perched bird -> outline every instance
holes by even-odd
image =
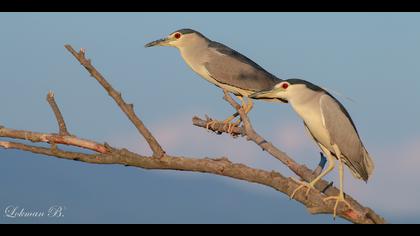
[[[245,112],[247,113],[252,109],[253,105],[251,98],[248,102],[244,101],[243,97],[247,97],[251,94],[259,91],[271,88],[276,84],[283,81],[265,70],[260,66],[248,58],[236,51],[220,43],[210,40],[202,34],[192,29],[180,29],[170,34],[165,38],[151,42],[146,44],[145,47],[160,46],[170,46],[178,48],[184,60],[192,70],[211,83],[236,95],[241,101]],[[227,125],[239,114],[235,113],[224,121]],[[277,101],[279,99],[268,99]]]
[[[304,187],[308,188],[306,194],[314,187],[315,183],[331,171],[335,167],[335,162],[334,158],[338,159],[339,165],[340,191],[339,195],[326,198],[323,200],[336,200],[334,208],[334,218],[336,215],[336,210],[339,202],[343,202],[350,207],[344,196],[343,189],[343,163],[349,167],[354,176],[367,182],[373,171],[374,167],[373,161],[363,144],[360,138],[357,130],[349,114],[340,102],[329,93],[323,89],[307,81],[298,79],[289,79],[276,84],[273,88],[250,95],[251,98],[279,98],[289,102],[296,113],[303,119],[306,130],[310,133],[313,139],[318,145],[326,156],[328,160],[328,167],[322,173],[309,183],[298,181],[302,184],[291,194],[292,199],[297,191]]]

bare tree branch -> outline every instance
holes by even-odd
[[[90,60],[85,58],[85,52],[82,48],[79,53],[74,50],[70,45],[65,45],[65,48],[83,65],[93,78],[95,78],[115,101],[121,109],[127,116],[137,129],[140,133],[146,140],[153,152],[153,156],[159,158],[165,155],[165,152],[161,146],[149,130],[145,126],[135,113],[133,104],[127,104],[123,99],[120,92],[117,92],[96,69],[92,64]]]
[[[55,116],[59,127],[59,134],[62,136],[70,136],[70,135],[67,129],[64,119],[60,110],[57,104],[56,103],[54,96],[54,93],[51,91],[50,90],[47,96],[47,100],[54,113]]]
[[[272,172],[251,168],[242,164],[236,164],[231,162],[225,158],[212,159],[208,158],[200,159],[165,155],[163,158],[153,158],[136,154],[124,149],[117,149],[111,148],[110,152],[103,154],[86,154],[82,153],[57,150],[11,142],[6,142],[0,141],[0,147],[7,149],[16,149],[59,158],[84,162],[95,164],[116,164],[137,167],[145,169],[177,170],[182,171],[188,171],[214,174],[265,185],[290,196],[298,184],[290,178],[287,178],[277,172],[271,171]],[[333,206],[330,204],[326,204],[323,200],[324,196],[321,192],[313,191],[307,197],[301,194],[297,195],[294,199],[307,207],[310,213],[317,214],[331,213]],[[386,223],[383,221],[376,222],[367,216],[367,212],[359,212],[348,210],[339,209],[336,215],[355,223]]]
[[[67,44],[66,47],[81,63],[101,84],[129,118],[148,142],[153,151],[153,156],[145,156],[131,152],[126,149],[117,149],[107,144],[103,144],[74,136],[69,136],[67,130],[60,127],[60,134],[39,133],[30,131],[16,130],[0,126],[0,137],[27,140],[34,142],[51,144],[50,148],[35,146],[22,143],[6,141],[0,141],[0,148],[21,150],[43,155],[95,164],[116,164],[147,169],[178,170],[213,174],[265,185],[290,196],[298,184],[290,178],[285,177],[278,172],[261,170],[249,167],[245,165],[232,163],[225,157],[215,159],[174,156],[166,154],[134,112],[131,106],[126,104],[121,97],[90,63],[84,56],[84,49],[77,53]],[[285,154],[266,141],[254,131],[247,117],[239,105],[225,92],[225,99],[237,109],[244,123],[244,127],[237,127],[232,130],[238,134],[245,136],[260,146],[285,164],[300,176],[313,176],[312,170],[298,164]],[[384,219],[370,209],[361,205],[347,196],[353,209],[342,207],[337,208],[337,215],[354,223],[387,223]],[[324,203],[325,194],[320,191],[314,190],[307,196],[303,194],[296,194],[294,199],[307,207],[309,212],[313,214],[331,214],[333,210],[333,203]],[[81,152],[71,152],[58,149],[57,144],[80,147],[86,149],[95,151],[94,155]],[[229,132],[222,126],[216,124],[211,128],[219,132]],[[197,117],[193,119],[195,125],[202,127],[205,122]],[[54,112],[59,123],[64,122],[64,118],[60,117]],[[325,192],[336,191],[333,186]]]
[[[40,142],[52,144],[61,144],[78,147],[91,150],[100,153],[104,153],[108,152],[107,148],[103,145],[93,141],[78,138],[74,136],[66,136],[57,134],[53,134],[34,132],[30,131],[9,129],[4,127],[0,127],[0,137],[4,137],[16,139],[27,140],[33,142],[39,143]]]
[[[246,135],[245,131],[241,125],[241,127],[235,126],[234,128],[233,126],[231,131],[230,132],[229,127],[222,122],[216,122],[210,127],[208,127],[210,129],[216,133],[219,134],[225,133],[229,133],[233,136],[244,136]],[[196,116],[195,115],[192,119],[193,125],[200,127],[207,128],[207,126],[208,123],[212,121],[212,119],[208,118],[205,120],[202,119]]]

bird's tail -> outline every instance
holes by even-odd
[[[373,160],[365,148],[363,148],[364,152],[363,151],[364,155],[363,160],[363,165],[367,173],[367,178],[363,180],[367,181],[368,179],[372,174],[374,169],[374,165]]]
[[[351,172],[355,178],[360,179],[361,179],[367,182],[370,177],[371,176],[374,169],[374,164],[372,159],[366,149],[362,146],[362,155],[363,155],[361,163],[348,162],[344,160],[346,165],[350,168]]]

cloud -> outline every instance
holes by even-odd
[[[302,132],[301,133],[302,129],[301,124],[299,125],[295,123],[289,123],[285,122],[287,123],[282,123],[282,127],[277,127],[274,131],[274,136],[273,140],[277,143],[282,145],[281,146],[288,150],[296,150],[301,149],[304,147],[302,145],[306,146],[308,144],[307,140],[309,140],[309,136],[306,136],[306,134]]]
[[[310,163],[314,163],[318,164],[319,158],[318,154],[320,150],[305,129],[302,122],[284,120],[281,124],[281,126],[277,126],[273,131],[273,134],[268,134],[268,138],[272,139],[272,143],[287,153],[298,162],[310,165]]]

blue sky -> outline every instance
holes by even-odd
[[[192,28],[239,51],[282,79],[302,78],[343,95],[337,97],[346,107],[352,116],[365,144],[375,161],[376,169],[369,184],[353,179],[347,171],[344,188],[347,192],[386,217],[391,222],[418,222],[420,211],[417,201],[420,197],[419,174],[420,108],[420,14],[416,13],[0,13],[0,36],[0,124],[13,128],[50,132],[56,132],[56,123],[45,98],[48,91],[53,89],[71,132],[79,136],[112,144],[142,153],[150,153],[147,146],[111,99],[62,46],[67,43],[76,48],[85,48],[93,63],[122,94],[128,102],[134,103],[138,113],[169,153],[201,157],[228,156],[231,160],[259,168],[273,169],[292,176],[283,166],[253,144],[242,139],[233,139],[226,135],[218,136],[191,125],[191,116],[207,114],[216,118],[225,118],[234,111],[223,99],[221,91],[192,72],[182,60],[176,48],[143,48],[145,43],[162,37],[180,28]],[[311,216],[297,202],[289,201],[286,196],[265,187],[226,178],[201,174],[158,171],[147,171],[117,166],[99,166],[48,158],[16,151],[0,150],[0,211],[11,204],[35,210],[57,205],[66,205],[66,216],[60,219],[8,219],[1,214],[0,223],[47,222],[65,223],[76,222],[91,222],[100,223],[123,222],[278,223],[344,223],[343,219],[333,222],[330,216]],[[310,166],[317,165],[319,151],[306,134],[301,121],[288,105],[257,102],[250,116],[256,130],[300,162]],[[326,179],[338,181],[336,171]]]

